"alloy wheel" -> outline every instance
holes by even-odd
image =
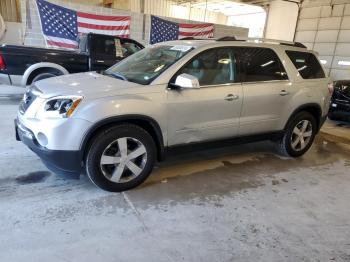
[[[301,120],[294,128],[292,132],[291,141],[291,147],[296,151],[301,151],[305,149],[309,144],[311,140],[313,133],[313,128],[312,123],[308,120]]]
[[[105,149],[102,154],[100,162],[100,167],[103,174],[109,181],[116,183],[125,183],[130,181],[134,179],[140,175],[145,167],[147,160],[147,154],[146,147],[137,139],[129,137],[121,137],[109,144]]]

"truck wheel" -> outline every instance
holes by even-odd
[[[156,146],[150,134],[138,126],[129,124],[122,124],[104,130],[94,137],[88,152],[86,160],[86,172],[91,181],[97,186],[105,190],[113,192],[119,192],[131,189],[139,185],[145,181],[153,169],[156,157]]]
[[[315,117],[309,113],[304,111],[297,114],[291,119],[287,125],[287,127],[282,139],[278,143],[278,148],[280,153],[285,156],[297,157],[301,156],[307,152],[311,146],[315,137],[317,130],[317,123]]]
[[[56,74],[45,72],[46,73],[41,73],[37,75],[33,78],[32,83],[34,83],[40,80],[57,76]]]

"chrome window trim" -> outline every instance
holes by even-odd
[[[200,86],[200,88],[204,88],[217,87],[229,86],[236,85],[240,85],[243,83],[239,82],[235,82],[233,83],[229,83],[214,85],[206,85]]]
[[[246,82],[242,82],[242,85],[247,84],[254,84],[265,83],[269,83],[284,82],[290,82],[290,80],[288,79],[284,79],[286,80],[272,80],[262,81]]]
[[[231,86],[242,85],[242,83],[241,82],[237,82],[235,83],[228,83],[216,85],[207,85],[201,86],[198,88],[181,88],[181,90],[197,90],[195,89],[199,90],[203,88],[208,88],[219,87],[223,87],[227,86],[227,87]],[[175,90],[168,87],[165,89],[170,90]]]

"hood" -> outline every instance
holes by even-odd
[[[42,92],[41,97],[48,98],[56,96],[73,95],[83,96],[88,99],[93,98],[98,98],[117,95],[121,95],[127,93],[132,93],[140,89],[144,89],[145,86],[135,83],[121,80],[108,76],[100,74],[93,72],[83,73],[73,74],[55,77],[42,80],[35,83],[36,88]]]

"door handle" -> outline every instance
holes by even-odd
[[[289,92],[285,90],[281,90],[280,93],[281,96],[284,96],[289,95]]]
[[[102,60],[96,60],[97,63],[104,63],[106,61]]]
[[[226,96],[225,99],[227,101],[233,101],[239,99],[239,96],[237,95],[230,94]]]

